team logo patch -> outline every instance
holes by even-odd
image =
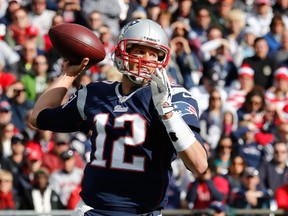
[[[182,101],[179,101],[174,103],[173,102],[173,106],[176,111],[180,112],[181,116],[187,115],[191,114],[189,115],[195,115],[198,119],[197,110],[192,105],[186,102]]]
[[[175,132],[170,132],[169,134],[171,141],[176,142],[178,139],[178,137],[177,137]]]
[[[74,93],[74,94],[70,96],[69,100],[61,107],[64,108],[78,96]]]
[[[128,111],[128,107],[125,107],[120,105],[116,105],[114,108],[113,112],[127,112]]]

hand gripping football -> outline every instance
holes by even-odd
[[[87,57],[90,59],[89,64],[85,67],[87,69],[101,61],[105,58],[106,53],[103,45],[99,38],[89,29],[81,25],[72,23],[64,23],[51,27],[48,34],[50,39],[53,46],[60,55],[62,57],[70,61],[71,64],[80,64],[83,58]]]

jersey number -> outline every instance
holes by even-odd
[[[124,114],[115,118],[113,128],[114,130],[121,129],[125,128],[125,122],[131,122],[131,132],[132,136],[121,136],[113,142],[111,157],[111,163],[110,168],[115,169],[122,169],[134,171],[144,171],[144,165],[145,157],[141,156],[133,156],[131,162],[125,161],[125,154],[126,146],[133,146],[135,147],[142,144],[144,142],[146,135],[146,126],[145,121],[142,117],[137,114]],[[95,125],[98,135],[96,138],[96,144],[95,159],[91,164],[102,167],[107,167],[107,160],[103,159],[104,155],[105,143],[107,136],[105,128],[108,122],[109,114],[103,113],[95,116]]]

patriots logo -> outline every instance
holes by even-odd
[[[182,101],[178,101],[178,102],[173,103],[173,106],[175,110],[181,114],[181,116],[187,115],[191,114],[196,116],[198,119],[197,110],[192,105],[186,102]]]
[[[69,100],[62,106],[62,110],[64,108],[78,96],[74,93],[74,94],[70,96]]]

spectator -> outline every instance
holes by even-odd
[[[1,127],[10,123],[12,119],[12,108],[9,102],[4,100],[3,100],[1,101],[0,102],[0,127]]]
[[[152,20],[156,22],[157,22],[159,15],[161,10],[160,1],[156,2],[158,1],[152,2],[154,1],[149,1],[147,6],[146,8],[147,14],[147,18]]]
[[[96,10],[101,12],[102,13],[103,23],[104,23],[109,26],[109,27],[112,31],[113,38],[115,39],[120,31],[119,25],[120,21],[120,19],[119,15],[121,11],[121,9],[118,0],[110,0],[108,5],[106,0],[84,0],[82,3],[82,8],[81,12],[82,12],[84,17],[88,17],[88,16],[91,12]],[[110,6],[113,5],[113,7]]]
[[[8,3],[4,17],[2,17],[0,23],[2,23],[6,25],[4,26],[9,26],[12,22],[13,18],[12,16],[16,10],[20,8],[22,4],[22,0],[9,0]]]
[[[40,168],[35,174],[34,176],[33,187],[31,190],[27,191],[28,195],[28,199],[27,206],[26,205],[24,209],[29,209],[33,210],[37,213],[39,214],[43,213],[46,214],[51,212],[51,210],[64,209],[65,209],[63,205],[60,200],[59,196],[50,187],[49,179],[50,177],[49,173],[46,169],[42,168]]]
[[[287,62],[288,56],[288,29],[285,28],[281,36],[281,44],[278,50],[275,51],[275,53],[274,57],[276,60],[278,65],[281,66],[286,66],[287,68],[288,64]]]
[[[233,133],[238,127],[238,117],[235,109],[226,104],[224,104],[223,108],[222,106],[221,119],[221,136],[231,136]]]
[[[11,72],[12,73],[15,75],[17,74],[17,66],[18,62],[20,59],[20,55],[9,46],[6,41],[2,40],[0,40],[0,52],[1,60],[3,57],[4,66],[2,70]]]
[[[270,24],[270,31],[263,37],[266,39],[269,49],[268,55],[271,56],[273,56],[278,49],[280,49],[281,45],[281,38],[285,29],[285,25],[281,14],[274,14]]]
[[[43,36],[44,37],[45,45],[45,55],[48,61],[50,67],[51,66],[52,66],[57,60],[61,58],[60,54],[53,48],[52,43],[50,39],[49,34],[48,33]],[[51,27],[55,26],[56,25],[64,23],[63,17],[60,15],[56,14],[52,19],[52,22]]]
[[[285,24],[285,28],[287,28],[288,26],[288,20],[287,11],[288,5],[286,1],[280,0],[275,0],[273,6],[272,5],[273,13],[275,14],[277,13],[282,14],[282,17]]]
[[[223,176],[228,180],[229,184],[229,195],[227,203],[228,205],[232,204],[229,202],[231,202],[233,191],[241,186],[241,179],[244,173],[246,167],[246,163],[244,158],[240,155],[237,153],[230,158],[231,162],[228,168],[228,171],[226,175]]]
[[[258,168],[259,165],[265,157],[265,152],[263,148],[260,144],[256,142],[255,138],[255,134],[258,130],[255,125],[254,123],[247,121],[243,121],[239,123],[239,127],[233,134],[233,136],[236,141],[236,146],[235,151],[239,153],[245,160],[247,166],[251,167]]]
[[[250,57],[254,56],[255,52],[254,46],[254,42],[257,37],[257,35],[254,31],[254,29],[248,26],[247,26],[243,29],[243,33],[241,42],[239,44],[238,49],[236,52],[236,53],[233,58],[236,65],[236,66],[241,67],[243,60]]]
[[[182,36],[178,36],[171,39],[170,43],[171,47],[171,59],[173,59],[175,63],[176,62],[177,66],[180,70],[180,74],[177,75],[181,76],[181,79],[183,81],[182,85],[188,90],[193,87],[195,86],[195,84],[193,78],[193,73],[197,73],[197,71],[199,71],[200,66],[200,62],[196,55],[191,49],[189,45],[189,41],[184,37]],[[176,28],[180,28],[179,26]]]
[[[277,137],[277,141],[280,142],[288,143],[288,122],[282,122],[278,125],[277,129],[277,133],[276,136]]]
[[[271,144],[275,141],[275,135],[277,130],[277,126],[279,123],[279,112],[276,107],[278,107],[273,103],[268,103],[270,104],[266,104],[264,111],[264,115],[262,119],[262,122],[259,128],[259,130],[255,135],[255,140],[264,147],[265,151],[267,151],[266,158],[266,160],[271,160],[272,146]]]
[[[202,176],[197,177],[195,181],[190,184],[187,190],[187,194],[186,198],[187,204],[186,204],[188,209],[204,209],[208,208],[210,204],[214,201],[218,201],[224,203],[225,203],[228,194],[229,188],[229,184],[227,180],[223,177],[215,174],[215,170],[213,168],[215,166],[209,166],[206,171],[206,172],[201,175]]]
[[[78,0],[59,0],[58,3],[58,8],[57,13],[61,15],[62,16],[65,23],[75,23],[80,25],[87,26],[87,23],[85,17],[83,17],[82,10],[82,1]]]
[[[265,98],[266,102],[275,104],[275,105],[278,110],[282,110],[284,107],[288,102],[288,71],[287,67],[279,67],[274,73],[274,85],[270,88],[266,90],[265,94]]]
[[[36,43],[39,50],[43,50],[44,48],[43,36],[39,35],[39,29],[35,26],[33,26],[29,20],[27,11],[25,8],[21,7],[15,11],[13,15],[12,14],[13,19],[11,24],[7,26],[7,31],[5,36],[5,40],[14,50],[19,51],[21,50],[23,44],[28,40],[32,40]]]
[[[213,70],[205,70],[204,72],[203,70],[203,75],[200,81],[200,85],[199,86],[195,86],[190,89],[191,96],[192,94],[195,99],[197,99],[199,108],[199,115],[200,115],[208,108],[209,102],[209,98],[210,92],[211,92],[216,88],[220,94],[223,102],[226,101],[227,97],[227,93],[223,88],[219,88],[217,85],[219,78],[218,74]]]
[[[216,168],[216,173],[223,176],[227,174],[228,173],[228,169],[231,164],[231,159],[234,153],[234,146],[232,138],[229,136],[221,136],[216,147],[213,159],[214,164]]]
[[[5,62],[4,58],[0,52],[0,98],[1,96],[1,95],[5,94],[7,87],[9,86],[16,81],[16,76],[12,73],[4,71],[5,66]]]
[[[167,10],[161,10],[161,12],[160,13],[157,21],[162,27],[166,33],[169,39],[171,39],[172,34],[173,30],[171,26],[172,14]]]
[[[222,39],[218,45],[219,46],[215,46],[214,54],[210,58],[203,62],[203,71],[208,70],[214,70],[218,75],[219,79],[217,85],[222,88],[229,88],[233,82],[234,81],[236,80],[238,75],[236,66],[232,59],[230,47],[229,42],[224,39]]]
[[[47,9],[47,4],[45,0],[32,0],[31,3],[31,9],[28,13],[28,16],[31,23],[34,26],[39,30],[39,35],[43,36],[48,33],[49,30],[52,25],[52,19],[56,14],[56,12],[52,10]]]
[[[217,3],[217,8],[215,12],[212,16],[212,26],[218,26],[221,30],[222,33],[223,31],[223,35],[227,35],[228,31],[225,24],[226,24],[228,14],[233,8],[233,6],[234,0],[219,0]]]
[[[63,205],[66,207],[68,203],[68,200],[71,194],[79,185],[81,183],[83,170],[75,166],[75,162],[74,151],[70,149],[66,151],[62,152],[60,156],[63,167],[62,169],[57,171],[52,174],[50,179],[51,181],[51,188],[58,194]]]
[[[239,48],[240,45],[243,40],[243,31],[246,23],[245,18],[245,13],[239,9],[233,9],[227,13],[226,22],[225,24],[228,31],[228,33],[225,37],[228,41],[234,64],[235,62],[236,67],[239,67],[242,62],[237,61],[237,57]]]
[[[102,27],[103,23],[102,13],[97,10],[93,11],[88,14],[87,23],[88,21],[88,28],[92,31],[99,37],[100,35],[100,30],[99,32],[101,25]]]
[[[245,170],[244,174],[241,181],[241,186],[236,188],[233,190],[232,201],[230,205],[230,206],[234,208],[247,209],[257,209],[268,208],[269,206],[269,201],[270,197],[266,190],[262,188],[259,184],[260,181],[259,176],[259,171],[256,169],[251,167],[247,167]]]
[[[288,184],[286,181],[286,183],[277,188],[277,190],[275,192],[275,200],[277,204],[278,208],[278,209],[282,209],[287,211],[288,209]]]
[[[44,153],[48,152],[52,150],[54,145],[53,136],[53,135],[52,131],[44,130],[40,130],[36,129],[36,132],[33,138],[34,139],[28,140],[27,145],[35,145],[40,147],[42,153]]]
[[[29,191],[32,190],[34,181],[35,173],[41,168],[42,162],[42,153],[40,147],[39,147],[35,145],[27,145],[24,153],[25,161],[20,172],[18,177],[19,179],[19,184],[17,189],[18,191],[18,196],[20,200],[20,204],[19,208],[20,210],[25,209],[30,209],[29,204]]]
[[[31,41],[26,41],[23,45],[23,46],[20,52],[20,60],[18,64],[18,70],[17,75],[16,73],[18,79],[23,75],[27,73],[32,73],[32,67],[34,59],[37,55],[38,53],[37,48],[37,44],[33,41],[29,40]]]
[[[9,122],[9,123],[0,127],[0,152],[3,157],[7,157],[11,155],[12,154],[11,145],[11,139],[15,133],[16,132],[15,127],[13,123]]]
[[[252,27],[258,36],[262,37],[270,31],[270,24],[273,17],[273,14],[271,2],[270,0],[255,0],[254,3],[254,10],[247,16],[247,20],[246,21],[248,26]]]
[[[251,57],[245,58],[242,63],[246,65],[247,64],[251,66],[251,67],[254,71],[254,77],[255,85],[257,85],[262,86],[265,90],[269,88],[273,85],[273,74],[277,67],[277,63],[275,59],[273,58],[268,56],[269,47],[268,46],[266,39],[262,37],[259,37],[255,39],[254,44],[255,55]]]
[[[176,21],[181,21],[188,25],[189,26],[191,25],[191,21],[194,20],[195,16],[193,8],[193,2],[195,1],[189,0],[178,0],[178,6],[176,10],[172,13],[172,23]]]
[[[199,55],[201,60],[203,61],[207,61],[216,55],[216,49],[222,46],[229,46],[228,41],[225,39],[224,39],[220,28],[219,27],[211,26],[207,31],[207,41],[202,44],[200,48]]]
[[[13,192],[13,178],[12,174],[8,171],[0,170],[0,210],[15,210],[17,207],[17,202],[15,199]]]
[[[61,159],[60,157],[61,153],[66,151],[70,148],[70,144],[71,138],[69,134],[63,133],[54,133],[54,139],[53,137],[54,143],[54,145],[51,151],[44,153],[43,158],[43,162],[42,166],[48,169],[49,173],[51,174],[58,170],[60,170],[63,168],[63,164],[61,163]],[[74,152],[74,156],[76,161],[76,166],[82,169],[83,169],[84,165],[83,159],[81,157],[77,152]]]
[[[236,109],[236,110],[243,106],[243,104],[245,101],[246,95],[253,89],[254,85],[254,71],[251,67],[247,65],[242,65],[238,70],[238,77],[237,81],[234,82],[229,90],[228,95],[228,97],[226,101],[228,105]]]
[[[253,122],[259,129],[262,125],[262,120],[264,115],[264,111],[266,104],[264,92],[262,88],[258,86],[254,86],[252,90],[246,94],[245,100],[242,106],[237,110],[238,120],[241,121],[249,121]]]
[[[15,192],[15,196],[19,197],[21,193],[21,182],[22,178],[21,177],[22,173],[21,173],[25,162],[24,155],[25,150],[26,146],[26,140],[25,140],[23,135],[19,133],[18,133],[11,138],[11,146],[12,154],[6,158],[5,159],[5,164],[2,168],[11,172],[13,176],[13,188]]]
[[[191,23],[192,31],[197,34],[197,39],[198,37],[201,44],[202,44],[206,42],[208,40],[207,35],[208,30],[211,26],[211,13],[209,9],[206,6],[202,6],[198,8],[197,9],[195,12],[195,19],[192,20],[192,25]]]
[[[25,90],[23,83],[21,81],[17,81],[10,85],[7,89],[6,93],[3,98],[4,99],[8,101],[11,105],[12,109],[12,122],[19,131],[23,131],[26,127],[27,126],[25,121],[26,119],[27,112],[33,108],[34,104],[34,103],[26,99]]]
[[[33,59],[32,69],[31,73],[27,73],[21,76],[20,79],[24,86],[27,100],[29,100],[35,102],[38,97],[41,93],[43,93],[47,86],[47,80],[49,65],[46,56],[42,55],[38,55]]]
[[[288,182],[288,167],[287,162],[288,150],[287,143],[277,142],[272,146],[274,151],[272,160],[269,162],[265,162],[267,161],[262,162],[259,167],[260,185],[268,191],[271,196],[272,199],[274,199],[274,193],[278,187],[279,187],[287,182]]]
[[[209,107],[205,110],[203,112],[200,116],[199,121],[201,131],[200,132],[201,137],[209,143],[212,150],[214,150],[216,147],[222,132],[222,107],[223,105],[220,93],[218,90],[215,89],[210,92],[208,106]]]

